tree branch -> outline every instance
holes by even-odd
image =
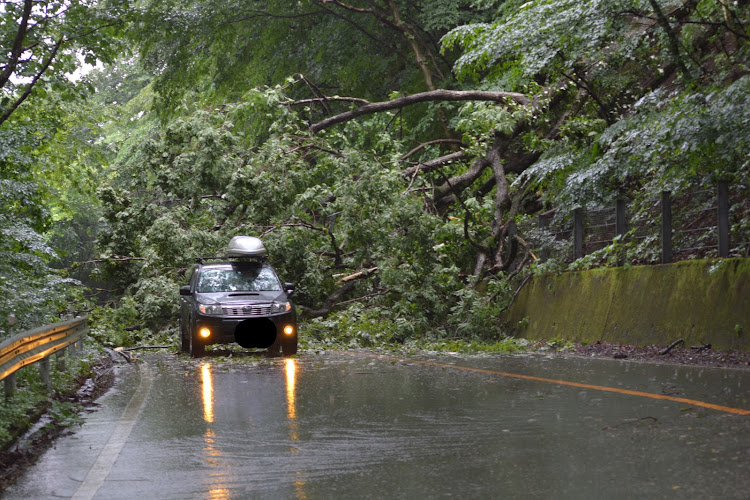
[[[407,55],[401,52],[398,47],[378,38],[363,27],[347,17],[339,13],[323,4],[333,3],[344,9],[360,14],[369,14],[374,16],[385,25],[391,25],[385,21],[388,19],[382,14],[377,14],[374,10],[364,9],[357,9],[340,2],[333,2],[330,0],[311,0],[320,8],[324,10],[331,15],[349,24],[362,33],[367,37],[377,43],[382,45],[406,61],[408,59]]]
[[[463,141],[456,139],[437,139],[423,143],[414,148],[410,151],[397,160],[400,162],[404,161],[426,147],[437,144],[451,144],[461,146],[463,146]]]
[[[25,0],[23,13],[15,36],[8,63],[0,74],[0,88],[3,88],[15,70],[21,55],[23,52],[23,42],[26,36],[28,29],[28,22],[31,15],[32,7],[33,3],[32,0]]]
[[[338,300],[351,290],[353,290],[356,285],[356,281],[349,281],[339,288],[326,298],[323,305],[320,309],[314,309],[299,305],[299,309],[309,318],[313,318],[325,316],[336,306]]]
[[[481,101],[506,102],[510,100],[522,105],[528,105],[531,101],[521,93],[507,92],[473,91],[461,91],[440,89],[407,96],[388,101],[364,105],[356,109],[330,117],[310,126],[309,130],[313,134],[337,124],[352,120],[362,116],[398,109],[414,104],[428,102],[459,101]]]
[[[486,158],[478,158],[473,161],[469,170],[452,178],[446,180],[445,184],[438,187],[435,192],[435,196],[436,204],[441,205],[446,205],[451,202],[446,203],[445,198],[452,193],[459,200],[458,194],[472,184],[476,179],[480,177],[486,167],[491,166]]]
[[[403,172],[404,176],[409,177],[413,176],[417,171],[429,172],[443,165],[463,159],[466,155],[463,151],[458,151],[423,163],[419,163],[416,165],[407,169]]]
[[[63,39],[57,41],[48,57],[32,80],[32,81],[27,84],[24,91],[0,116],[0,125],[2,125],[10,116],[28,97],[31,93],[34,87],[41,77],[47,70],[54,59],[61,46]]]
[[[371,103],[364,99],[349,97],[330,97],[322,96],[324,97],[297,100],[290,102],[281,104],[289,106],[294,106],[310,104],[315,104],[319,103],[324,104],[330,102],[344,102],[355,103],[359,105],[366,105]]]
[[[298,14],[284,15],[271,13],[271,12],[259,10],[250,10],[246,16],[226,21],[220,25],[227,25],[245,22],[254,19],[264,17],[279,19],[295,19],[320,15],[323,13],[319,12],[310,12]]]
[[[96,259],[77,263],[77,265],[90,264],[100,263],[115,262],[140,261],[148,261],[148,258],[138,257],[111,257],[113,258],[101,259]]]
[[[268,228],[260,235],[261,238],[267,234],[281,227],[301,227],[324,233],[329,237],[331,245],[334,251],[334,267],[339,267],[342,263],[342,248],[337,243],[336,238],[332,231],[325,227],[320,227],[310,223],[302,221],[298,222],[294,222],[276,225]]]
[[[325,109],[326,113],[330,115],[332,112],[327,102],[328,100],[325,95],[321,92],[319,88],[315,85],[304,75],[300,73],[298,75],[302,81],[306,83],[314,95],[316,95],[318,99],[322,104]]]
[[[378,266],[370,268],[352,274],[346,275],[334,275],[333,278],[340,278],[334,285],[342,285],[348,282],[366,277],[378,270]]]
[[[463,230],[465,239],[482,254],[489,252],[489,249],[474,241],[469,231],[469,220],[471,217],[471,212],[464,202],[460,195],[461,190],[456,190],[452,184],[450,179],[439,170],[437,170],[438,174],[443,178],[448,188],[452,191],[455,198],[460,203],[463,208],[465,213],[463,221]],[[481,172],[485,167],[483,159],[479,159],[474,162],[472,169],[477,169]]]
[[[648,0],[657,18],[657,21],[665,32],[667,36],[669,51],[671,52],[675,62],[683,76],[687,79],[691,79],[690,73],[683,60],[680,48],[680,43],[677,35],[671,27],[669,21],[656,0]]]

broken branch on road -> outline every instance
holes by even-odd
[[[681,338],[673,342],[665,349],[660,353],[661,355],[665,355],[669,353],[672,349],[681,344],[685,341]]]

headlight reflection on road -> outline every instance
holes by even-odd
[[[204,436],[204,444],[205,462],[211,467],[212,471],[208,475],[206,479],[209,481],[207,498],[211,500],[229,500],[231,497],[230,491],[224,485],[226,470],[229,467],[224,463],[222,453],[216,446],[216,434],[214,430],[211,426],[207,426]],[[201,372],[203,407],[203,417],[205,422],[210,424],[214,422],[214,391],[211,370],[211,366],[208,362],[201,365]]]
[[[212,425],[207,427],[204,436],[204,460],[212,470],[205,476],[208,493],[206,498],[214,500],[225,500],[232,497],[232,491],[226,487],[227,475],[231,475],[228,470],[232,467],[227,463],[223,454],[217,447],[217,437]],[[289,426],[289,440],[298,442],[298,417],[296,405],[296,385],[297,369],[296,360],[287,358],[284,366],[285,370],[286,386],[287,419]],[[205,363],[200,366],[201,374],[203,406],[203,419],[208,424],[213,424],[215,419],[214,410],[214,392],[211,368],[211,364]],[[294,496],[298,499],[306,499],[307,495],[305,489],[306,483],[304,471],[297,471],[294,483]],[[292,452],[298,452],[297,448],[292,448]]]
[[[216,449],[215,445],[215,441],[216,437],[214,431],[209,428],[206,432],[204,436],[204,443],[205,441],[204,451],[206,452],[207,458],[205,459],[208,464],[215,467],[221,465],[217,459],[221,457],[221,453]]]
[[[295,359],[287,358],[285,361],[286,387],[287,403],[287,417],[289,425],[289,435],[291,441],[299,441],[296,402],[296,383],[297,367]],[[303,470],[295,472],[296,478],[294,482],[295,496],[298,500],[304,500],[308,498],[305,490],[306,482]],[[299,451],[295,446],[289,449],[294,453]]]
[[[294,359],[288,358],[285,361],[287,402],[287,418],[290,420],[296,420],[297,416],[296,409],[295,393],[296,373],[296,363]]]
[[[207,499],[211,500],[228,500],[232,498],[228,489],[224,488],[216,488],[218,489],[213,489],[209,491]]]
[[[213,402],[213,385],[210,368],[210,364],[206,363],[201,365],[202,383],[203,404],[204,416],[204,420],[209,423],[213,423],[214,419]]]

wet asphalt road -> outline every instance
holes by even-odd
[[[293,359],[270,359],[260,355],[209,356],[197,361],[167,353],[141,355],[139,364],[122,367],[117,384],[85,418],[84,425],[59,441],[3,498],[192,499],[283,498],[747,498],[750,494],[750,416],[733,413],[734,409],[750,409],[750,371],[641,364],[625,361],[502,356],[462,357],[443,355],[379,359],[358,353],[304,353]],[[557,384],[548,379],[559,379],[576,385]]]

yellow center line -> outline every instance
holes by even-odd
[[[547,378],[528,375],[454,365],[428,361],[400,358],[382,355],[357,352],[336,351],[343,354],[409,363],[481,373],[505,377],[549,383],[558,385],[575,387],[655,399],[672,401],[733,414],[750,416],[750,410],[719,405],[691,399],[632,390]]]

